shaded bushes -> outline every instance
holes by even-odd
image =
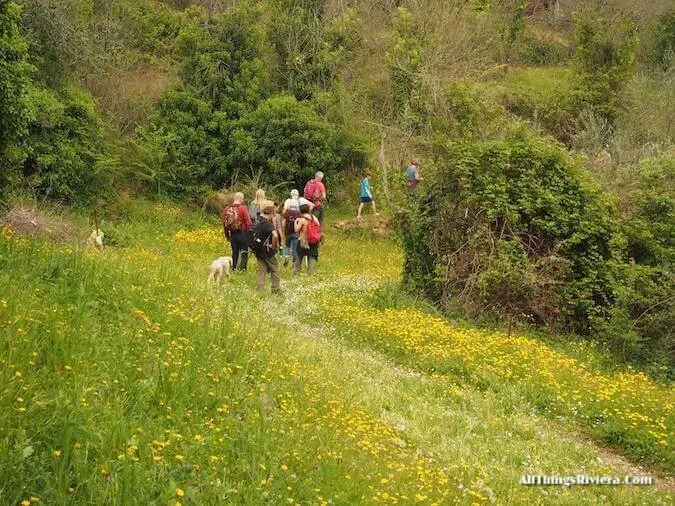
[[[25,132],[27,121],[25,109],[25,90],[29,80],[30,67],[26,61],[27,51],[27,45],[19,30],[20,8],[13,2],[2,1],[0,5],[0,177],[0,198],[10,184],[16,180],[16,162],[21,156],[14,147],[15,143]]]
[[[25,156],[22,166],[24,183],[41,195],[73,204],[87,204],[110,188],[118,165],[116,158],[108,153],[104,144],[102,123],[91,97],[86,93],[73,88],[68,88],[55,92],[47,88],[32,86],[28,95],[28,135],[24,138]]]
[[[136,147],[138,175],[147,181],[153,191],[174,197],[200,198],[210,187],[229,186],[242,177],[261,175],[261,182],[275,184],[287,182],[300,185],[317,170],[333,172],[346,168],[350,161],[355,160],[360,163],[365,157],[363,150],[341,127],[321,117],[309,102],[299,102],[292,96],[271,94],[274,88],[270,71],[271,47],[258,23],[261,14],[257,9],[244,5],[212,18],[207,26],[197,19],[182,29],[176,40],[185,58],[181,73],[183,84],[164,93],[148,126],[138,129],[139,141]]]
[[[503,141],[479,143],[444,141],[435,145],[433,166],[425,169],[426,191],[422,198],[411,203],[409,211],[400,216],[399,229],[406,253],[405,280],[408,285],[440,303],[456,301],[472,314],[494,311],[542,324],[552,330],[599,335],[616,346],[617,338],[606,331],[607,327],[621,330],[621,324],[636,319],[641,305],[655,303],[660,295],[654,290],[655,272],[647,272],[627,262],[624,236],[621,232],[616,208],[565,154],[561,147],[517,131]],[[633,351],[649,352],[648,347],[664,345],[658,337],[642,334],[642,339],[633,343]],[[618,340],[631,337],[624,333]]]

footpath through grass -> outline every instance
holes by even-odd
[[[672,391],[630,371],[611,378],[533,341],[458,329],[402,297],[392,307],[372,291],[397,279],[401,258],[396,245],[328,234],[315,278],[284,276],[284,298],[253,293],[254,272],[236,276],[219,288],[206,286],[209,262],[223,253],[224,244],[217,223],[169,206],[140,203],[126,208],[124,221],[108,227],[117,244],[101,254],[60,244],[18,238],[5,228],[0,236],[0,338],[3,349],[0,375],[0,503],[221,504],[344,504],[367,503],[429,504],[532,503],[538,504],[669,503],[667,486],[526,487],[518,485],[521,474],[594,475],[650,474],[602,451],[570,430],[573,426],[629,450],[668,471],[672,469]],[[604,426],[611,426],[615,439],[605,437]]]

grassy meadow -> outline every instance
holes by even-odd
[[[672,499],[673,443],[673,389],[632,370],[608,369],[592,349],[572,355],[528,337],[455,326],[397,288],[403,255],[394,242],[329,231],[313,278],[291,276],[290,268],[282,268],[284,297],[254,292],[256,264],[217,287],[205,284],[210,262],[227,251],[217,219],[164,204],[133,202],[120,209],[118,220],[102,226],[111,244],[103,253],[73,244],[21,237],[8,227],[0,228],[0,439],[0,503],[9,504],[440,504],[669,504]],[[522,474],[657,475],[657,486],[530,487],[518,485]]]

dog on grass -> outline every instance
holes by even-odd
[[[231,257],[227,256],[223,256],[213,261],[211,265],[210,272],[207,282],[212,282],[219,283],[223,275],[226,275],[229,279],[233,261]]]
[[[100,229],[96,228],[91,233],[87,240],[87,244],[91,247],[98,249],[99,251],[103,251],[104,246],[103,241],[104,234]]]

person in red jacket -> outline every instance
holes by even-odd
[[[249,232],[252,228],[252,223],[247,208],[243,203],[244,199],[243,193],[237,192],[234,196],[233,203],[224,209],[222,215],[222,221],[225,238],[230,242],[232,250],[232,270],[247,271],[248,245]]]
[[[304,198],[312,202],[313,206],[312,213],[317,217],[321,225],[323,226],[324,218],[324,211],[323,202],[325,202],[327,198],[325,185],[322,181],[324,177],[324,173],[320,171],[317,171],[314,178],[309,180],[306,184],[304,190]]]

